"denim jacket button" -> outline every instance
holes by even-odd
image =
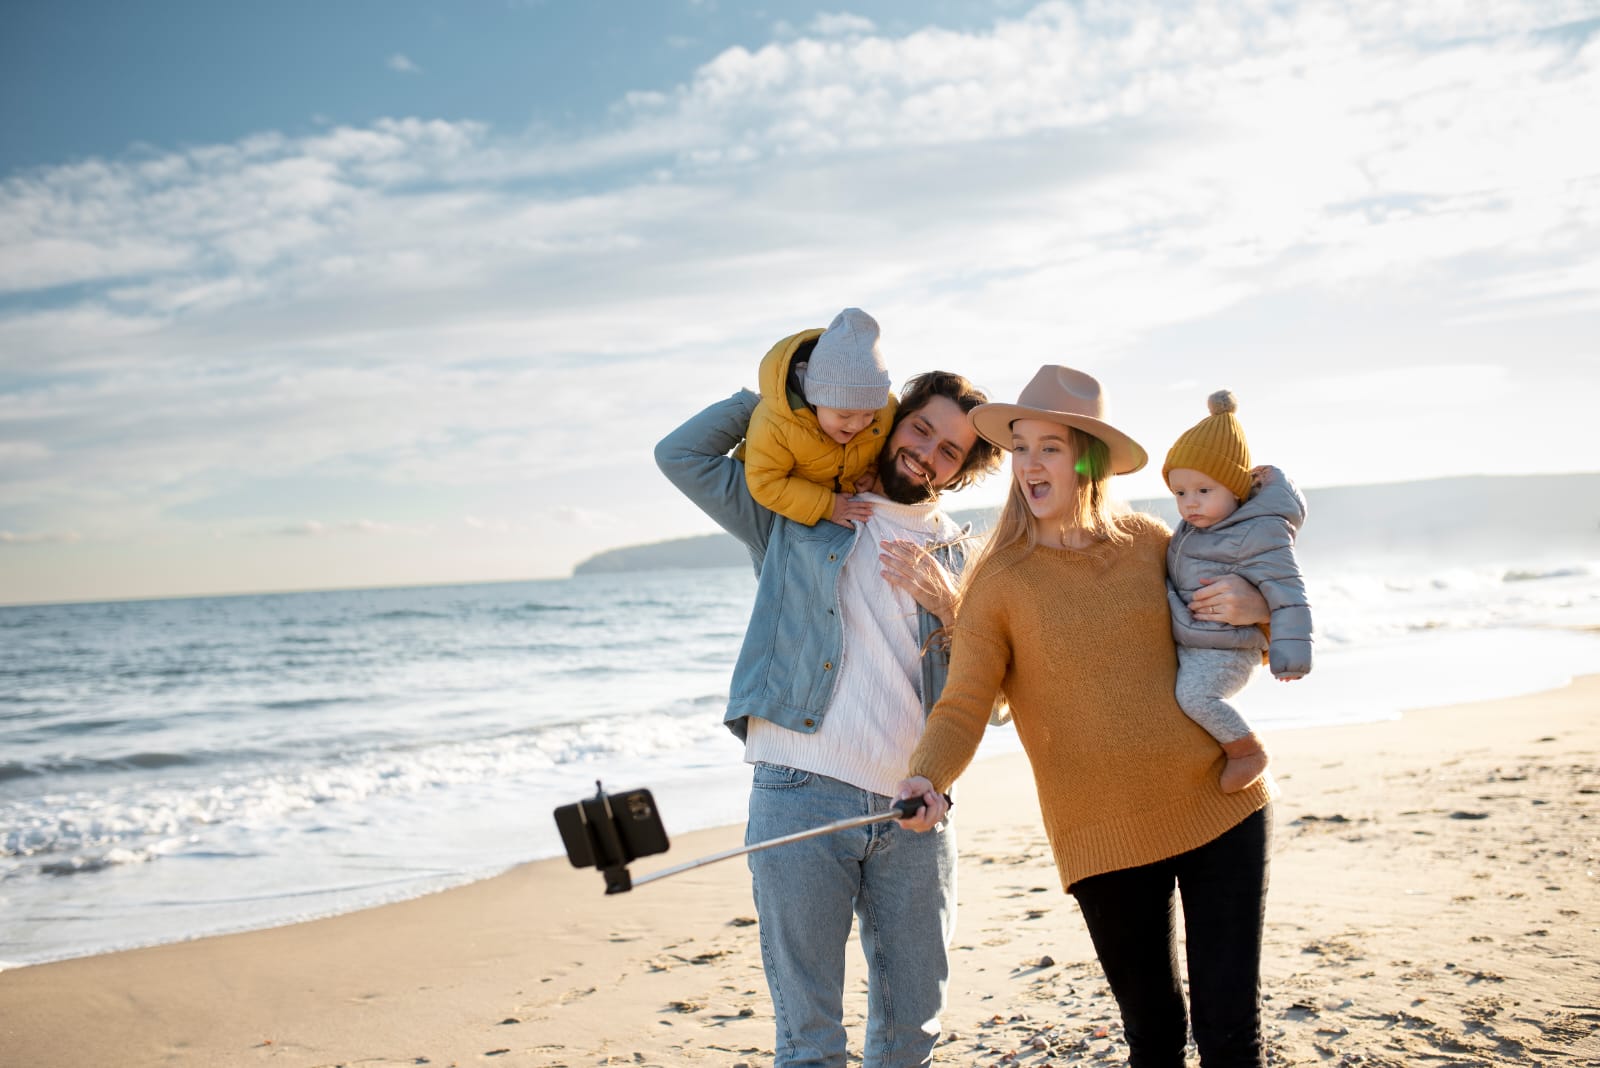
[[[831,661],[829,661],[824,663],[823,668],[826,671],[831,671],[833,667]]]
[[[803,725],[808,728],[815,726],[815,720],[808,718],[803,721]]]

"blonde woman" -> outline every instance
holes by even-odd
[[[1080,370],[1046,365],[1013,404],[983,404],[969,414],[977,434],[1011,453],[1013,477],[1007,501],[982,555],[966,572],[954,629],[949,679],[910,762],[898,796],[923,798],[926,807],[907,828],[931,828],[945,813],[944,793],[970,762],[985,729],[996,694],[1003,691],[1034,772],[1046,830],[1064,889],[1076,897],[1121,1014],[1134,1068],[1182,1068],[1189,1026],[1177,956],[1173,893],[1182,895],[1195,1040],[1206,1068],[1264,1066],[1259,1010],[1259,971],[1272,785],[1269,777],[1231,794],[1219,788],[1222,751],[1174,700],[1176,660],[1165,582],[1166,526],[1157,518],[1113,509],[1108,480],[1144,466],[1144,448],[1109,422],[1100,383]],[[1265,602],[1249,589],[1231,591],[1222,605],[1197,601],[1199,613],[1239,624],[1266,620]]]

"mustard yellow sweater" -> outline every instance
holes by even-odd
[[[1202,846],[1268,803],[1270,791],[1263,781],[1234,795],[1221,793],[1218,776],[1225,759],[1217,743],[1181,711],[1174,697],[1176,661],[1164,576],[1168,528],[1152,516],[1134,515],[1119,520],[1133,544],[1083,553],[1039,547],[1026,554],[1017,548],[996,556],[975,576],[955,625],[949,678],[911,761],[911,769],[945,791],[970,762],[984,731],[996,693],[1003,689],[1035,776],[1044,823],[1064,888],[1091,875],[1147,864]]]

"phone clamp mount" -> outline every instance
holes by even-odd
[[[633,884],[627,865],[639,857],[664,852],[670,847],[650,790],[641,789],[607,795],[597,779],[595,797],[556,808],[554,815],[569,860],[573,866],[598,868],[604,875],[607,895],[629,891]]]
[[[595,797],[554,809],[554,816],[570,863],[577,868],[598,868],[604,876],[607,895],[626,892],[633,887],[730,858],[826,834],[885,821],[915,817],[924,805],[920,798],[901,799],[886,811],[845,819],[706,856],[632,879],[627,866],[638,857],[666,852],[670,845],[651,792],[645,788],[607,795],[598,779]]]

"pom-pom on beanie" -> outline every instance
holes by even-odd
[[[871,316],[857,308],[847,308],[840,312],[817,341],[804,372],[803,389],[807,402],[813,406],[852,410],[878,410],[888,402],[890,379],[878,343],[880,326]]]
[[[1169,473],[1175,469],[1184,468],[1199,471],[1217,481],[1242,502],[1248,498],[1252,487],[1250,454],[1246,437],[1236,415],[1237,401],[1229,390],[1219,390],[1208,397],[1209,415],[1180,436],[1169,451],[1162,469],[1163,478],[1170,485]]]

